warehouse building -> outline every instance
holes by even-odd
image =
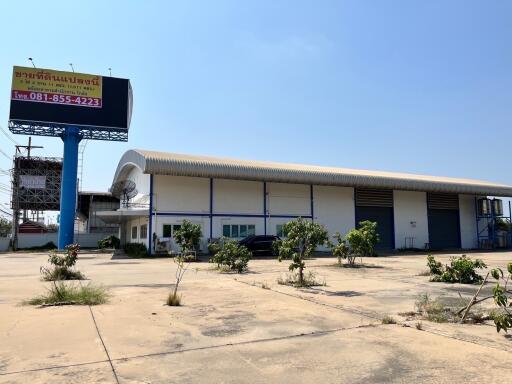
[[[378,248],[390,250],[403,248],[438,249],[464,248],[469,249],[495,245],[494,228],[497,219],[493,214],[480,208],[480,199],[490,196],[512,196],[512,186],[474,180],[304,165],[228,159],[140,150],[129,150],[121,158],[114,177],[113,186],[126,185],[131,186],[117,211],[97,212],[104,220],[119,223],[121,242],[144,242],[153,253],[159,244],[167,243],[174,249],[173,232],[185,218],[201,225],[203,234],[201,248],[205,251],[208,239],[224,236],[239,239],[249,235],[270,234],[282,236],[282,225],[291,219],[302,217],[323,224],[331,234],[338,232],[345,234],[363,220],[377,221],[381,240]],[[495,212],[501,221],[511,221],[500,212]],[[492,200],[484,200],[493,208]]]

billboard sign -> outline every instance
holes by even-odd
[[[130,125],[132,106],[132,89],[128,79],[46,69],[14,66],[13,71],[10,110],[10,128],[14,125],[13,133],[57,136],[61,133],[53,134],[55,127],[75,126],[92,131],[110,132],[114,131],[127,133]],[[21,125],[42,127],[41,129],[21,131],[16,127]]]
[[[13,71],[11,100],[23,100],[33,102],[74,105],[97,108],[101,108],[102,104],[102,76],[78,73],[14,66]]]

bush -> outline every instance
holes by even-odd
[[[50,241],[40,246],[36,246],[25,248],[22,249],[26,250],[35,250],[33,251],[40,250],[54,250],[58,248],[53,241]]]
[[[212,256],[219,252],[221,248],[222,248],[220,243],[218,242],[220,241],[210,241],[207,247],[209,252]]]
[[[105,303],[108,301],[109,297],[108,291],[103,287],[99,286],[94,286],[90,284],[83,286],[66,285],[64,282],[54,282],[47,294],[36,297],[25,302],[24,304],[33,305],[96,305]]]
[[[85,278],[82,273],[73,269],[77,261],[80,248],[79,244],[71,244],[66,247],[66,253],[63,255],[59,254],[54,250],[51,251],[49,255],[48,261],[51,265],[51,268],[41,267],[40,270],[43,280],[47,281],[64,280],[81,280]]]
[[[148,255],[148,251],[146,245],[141,243],[127,243],[124,247],[124,251],[128,256],[133,257],[144,257]]]
[[[248,263],[252,256],[251,252],[244,246],[239,245],[237,241],[233,240],[224,241],[219,251],[212,256],[210,262],[217,264],[217,267],[221,269],[223,268],[240,273],[248,269]]]
[[[101,249],[108,249],[106,248],[113,249],[119,249],[120,245],[120,239],[113,235],[106,237],[103,239],[98,241],[98,248]]]
[[[395,319],[392,317],[388,315],[387,315],[383,317],[381,321],[383,325],[384,324],[395,324],[397,323]]]
[[[373,256],[375,253],[375,245],[381,240],[377,232],[377,222],[365,221],[361,221],[359,224],[359,228],[351,230],[347,235],[346,239],[349,244],[351,252],[356,256],[362,257],[365,256]]]
[[[450,265],[443,266],[440,262],[436,261],[432,255],[427,256],[427,266],[429,267],[432,281],[451,283],[474,284],[480,283],[483,281],[483,277],[476,272],[476,269],[482,269],[488,267],[482,260],[478,259],[472,260],[465,255],[450,258]]]

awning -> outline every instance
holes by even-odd
[[[126,210],[104,211],[97,211],[96,213],[97,217],[101,218],[105,222],[111,224],[119,224],[127,220],[138,217],[149,217],[149,209],[135,209],[131,210]]]

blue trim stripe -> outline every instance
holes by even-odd
[[[210,202],[210,209],[209,213],[210,223],[210,239],[214,238],[213,237],[213,178],[210,178]]]
[[[314,220],[314,193],[313,186],[311,183],[310,188],[310,212],[312,220],[313,222]]]
[[[264,235],[267,235],[267,209],[266,205],[267,195],[267,187],[266,182],[263,182],[263,209],[264,227]]]
[[[266,218],[269,216],[262,214],[255,214],[233,213],[212,213],[204,212],[206,213],[192,212],[156,212],[156,215],[161,216],[168,216],[201,217],[236,217],[259,218]],[[312,215],[272,215],[273,218],[296,218],[300,217],[305,218],[312,218]]]
[[[148,252],[150,256],[152,253],[152,240],[153,236],[152,225],[153,200],[153,174],[150,174],[150,182],[149,203],[149,221],[148,225],[149,229],[148,238],[148,245],[149,243]]]

